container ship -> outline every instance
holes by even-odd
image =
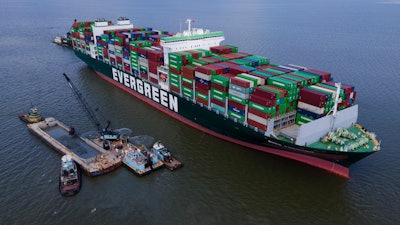
[[[172,33],[147,27],[135,27],[127,17],[119,17],[115,23],[109,20],[99,19],[94,21],[74,22],[70,31],[74,53],[97,73],[103,79],[168,115],[203,132],[242,146],[291,159],[349,178],[349,169],[352,164],[379,150],[380,144],[375,135],[357,123],[358,115],[358,106],[355,102],[356,96],[355,86],[333,82],[332,73],[293,64],[274,64],[266,57],[239,51],[238,46],[221,44],[225,39],[223,32],[192,27],[193,19],[186,20],[188,29],[182,32]]]

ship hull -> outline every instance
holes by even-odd
[[[129,74],[117,71],[121,73],[116,74],[117,69],[108,64],[102,62],[78,51],[74,53],[97,73],[103,79],[121,89],[172,117],[194,128],[211,135],[242,146],[291,159],[334,173],[344,177],[349,178],[349,166],[354,163],[373,153],[371,152],[344,152],[320,149],[312,148],[304,146],[300,146],[268,137],[263,134],[223,116],[216,113],[201,105],[169,92],[168,95],[172,95],[176,97],[179,110],[161,103],[135,89],[125,80],[128,78],[123,76],[134,76]],[[139,76],[134,79],[140,80]]]

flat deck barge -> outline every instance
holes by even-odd
[[[45,142],[62,155],[68,154],[72,156],[72,158],[88,176],[97,176],[111,172],[122,165],[122,156],[105,150],[89,140],[78,136],[70,134],[71,128],[52,117],[47,117],[43,121],[26,125],[28,126],[28,130]]]

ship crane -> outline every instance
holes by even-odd
[[[333,119],[331,123],[331,128],[330,130],[332,131],[334,126],[335,120],[337,116],[338,112],[337,111],[338,104],[340,99],[339,99],[341,84],[339,81],[339,83],[335,83],[336,91],[335,99],[334,101],[334,105],[332,109],[328,112],[328,114],[332,113]]]
[[[99,131],[103,139],[103,146],[105,149],[109,149],[109,141],[117,140],[120,136],[120,133],[109,129],[111,123],[110,120],[107,120],[107,124],[106,126],[102,128],[100,123],[95,115],[88,105],[87,101],[84,99],[83,95],[79,92],[78,88],[74,85],[68,76],[64,73],[63,74],[63,75],[67,81],[68,85],[72,90],[74,94],[77,98],[82,106],[84,108],[90,119]],[[100,111],[97,107],[95,111],[96,111],[100,113]],[[104,116],[102,116],[103,118],[104,120]]]

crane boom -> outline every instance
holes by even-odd
[[[97,119],[95,115],[91,110],[88,105],[86,101],[75,85],[71,82],[70,78],[64,73],[63,74],[68,83],[69,88],[70,87],[82,106],[84,108],[90,119],[96,127],[98,129],[100,129],[101,124],[100,123]]]

